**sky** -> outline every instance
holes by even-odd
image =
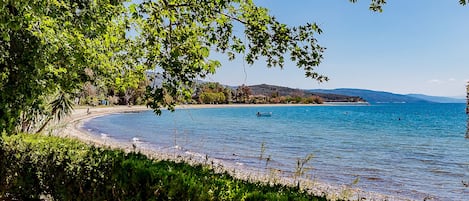
[[[241,56],[234,61],[228,61],[225,55],[217,54],[212,54],[212,58],[219,59],[222,63],[222,67],[213,75],[209,76],[206,80],[234,86],[244,84],[251,85],[264,83],[302,89],[315,89],[356,88],[391,92],[402,94],[414,93],[439,96],[458,97],[464,97],[466,91],[465,86],[469,78],[469,6],[460,6],[457,0],[389,0],[382,13],[378,13],[368,10],[369,0],[361,0],[357,3],[353,4],[346,0],[339,1],[323,0],[254,0],[258,5],[268,8],[272,14],[281,22],[290,25],[300,25],[310,22],[316,22],[324,32],[317,37],[320,45],[327,48],[322,63],[316,68],[318,72],[331,78],[328,82],[320,83],[304,76],[304,71],[297,68],[293,62],[287,62],[284,68],[267,68],[265,62],[259,61],[252,65],[244,63]],[[235,30],[241,34],[243,30]]]

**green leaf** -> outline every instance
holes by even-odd
[[[133,14],[137,13],[137,8],[136,10],[137,4],[132,4],[129,6],[129,10],[131,14]]]
[[[3,32],[2,35],[3,41],[8,42],[10,41],[10,36],[8,32]]]

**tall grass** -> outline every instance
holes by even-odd
[[[311,153],[302,158],[297,159],[297,162],[294,173],[294,178],[297,184],[297,189],[300,189],[300,178],[304,176],[308,171],[312,170],[312,167],[307,165],[314,157],[315,156]]]
[[[75,140],[37,135],[20,134],[15,136],[3,136],[3,143],[0,139],[0,200],[38,200],[43,196],[49,197],[53,200],[326,200],[326,197],[319,197],[308,194],[298,189],[280,185],[269,185],[261,183],[253,183],[233,178],[229,175],[216,173],[211,169],[204,165],[191,166],[185,163],[179,163],[168,161],[154,161],[139,153],[126,153],[120,150],[114,150],[88,145]]]

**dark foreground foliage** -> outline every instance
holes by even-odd
[[[233,178],[226,174],[218,174],[206,167],[163,161],[156,162],[139,153],[125,153],[119,150],[112,150],[88,145],[75,140],[39,135],[30,135],[22,134],[3,138],[0,142],[0,200],[39,200],[42,195],[57,200],[326,200],[325,198],[312,196],[293,188],[281,186],[269,186],[258,183],[251,183]]]

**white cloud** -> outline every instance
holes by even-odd
[[[434,84],[440,84],[443,82],[441,80],[437,79],[431,79],[433,80],[429,80],[428,82]]]
[[[454,78],[450,78],[448,79],[432,79],[427,81],[428,83],[433,84],[449,84],[453,82],[455,82],[458,80]]]

